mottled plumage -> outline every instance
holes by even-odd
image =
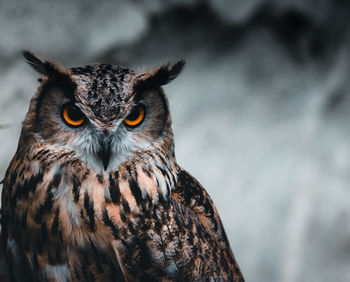
[[[195,280],[226,281],[244,281],[231,250],[215,206],[202,186],[176,163],[170,114],[166,97],[161,87],[176,77],[183,67],[183,61],[173,65],[164,65],[151,72],[135,72],[121,67],[103,64],[65,70],[49,62],[43,62],[25,51],[25,57],[34,68],[44,76],[37,93],[31,101],[29,110],[25,119],[17,151],[5,175],[2,198],[2,241],[6,255],[9,278],[14,281],[187,281]],[[136,118],[140,117],[144,110],[140,123]],[[69,117],[73,120],[70,126]]]

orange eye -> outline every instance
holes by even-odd
[[[83,113],[82,113],[78,107],[72,104],[67,104],[63,106],[62,113],[62,117],[63,119],[67,124],[68,125],[72,127],[78,127],[82,125],[86,119],[86,118]]]
[[[132,127],[139,126],[144,119],[145,115],[145,108],[143,105],[139,105],[135,107],[134,107],[130,113],[125,119],[124,122],[127,126]]]

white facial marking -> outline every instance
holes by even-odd
[[[165,272],[170,276],[175,275],[178,271],[178,269],[175,262],[170,262],[168,266],[165,268]]]
[[[69,144],[69,147],[73,149],[81,160],[87,164],[89,168],[94,169],[98,173],[103,173],[105,170],[103,166],[102,160],[99,158],[98,154],[100,150],[100,143],[99,138],[96,132],[89,131],[85,132],[83,131],[74,141]],[[109,163],[106,172],[117,169],[121,163],[125,162],[132,152],[136,150],[135,142],[132,137],[132,133],[127,131],[124,128],[120,129],[120,128],[111,133],[111,154]]]
[[[167,198],[168,194],[166,181],[165,178],[158,169],[155,169],[154,172],[154,176],[158,184],[158,191],[165,197],[163,198]]]
[[[49,265],[49,264],[45,266],[45,278],[49,281],[63,282],[70,281],[70,272],[69,268],[67,264],[55,265]]]
[[[68,231],[71,232],[72,224],[79,227],[80,226],[79,213],[77,205],[73,202],[73,199],[71,193],[72,187],[69,185],[64,181],[62,181],[60,185],[57,189],[52,189],[52,191],[54,195],[54,200],[58,203],[60,204],[60,208],[61,212],[69,214],[68,215],[70,220],[66,222],[69,223],[67,227],[71,230]]]
[[[125,279],[126,281],[125,271],[124,266],[119,253],[118,248],[118,243],[117,241],[113,241],[112,243],[114,252],[115,252],[116,257],[119,265],[122,272],[123,276]]]
[[[32,161],[31,163],[31,167],[30,167],[32,175],[34,176],[39,174],[40,169],[40,165],[39,161]]]
[[[13,239],[9,239],[8,237],[7,241],[7,245],[8,251],[9,249],[12,253],[17,254],[18,250],[18,246],[17,242]]]

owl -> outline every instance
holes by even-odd
[[[209,281],[244,281],[231,249],[216,208],[204,188],[187,172],[177,164],[174,152],[174,141],[168,102],[162,87],[173,80],[181,71],[184,65],[183,61],[158,67],[151,71],[136,72],[120,66],[102,64],[66,69],[48,61],[42,61],[25,50],[24,56],[29,64],[41,74],[40,85],[36,94],[31,100],[28,112],[24,121],[17,150],[7,170],[3,183],[1,219],[2,242],[6,257],[8,275],[11,281]]]

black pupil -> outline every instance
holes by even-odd
[[[68,109],[68,115],[70,119],[74,121],[78,121],[82,119],[83,117],[83,115],[79,109],[75,106],[70,106]]]
[[[139,116],[140,112],[140,106],[138,106],[134,108],[130,113],[127,118],[128,120],[132,121],[136,120]]]

